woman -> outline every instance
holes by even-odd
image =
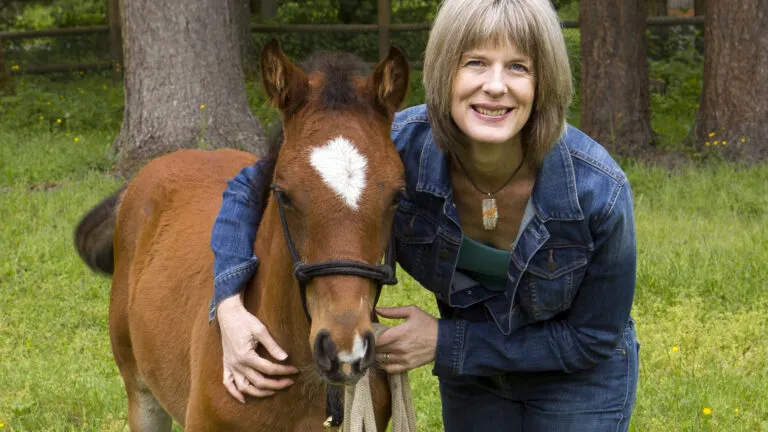
[[[636,254],[631,191],[625,175],[603,148],[575,128],[565,125],[565,114],[572,95],[571,76],[560,24],[549,0],[445,0],[436,17],[425,54],[424,73],[427,104],[397,113],[391,132],[406,169],[407,196],[396,213],[393,227],[400,266],[436,296],[441,316],[439,320],[415,306],[377,309],[380,316],[405,319],[377,339],[377,358],[390,373],[408,370],[434,361],[433,373],[439,378],[445,431],[626,431],[634,403],[638,374],[638,346],[630,313],[634,293]],[[210,312],[218,314],[224,348],[224,381],[231,394],[243,402],[245,394],[261,398],[289,385],[295,369],[260,358],[253,349],[259,342],[278,360],[286,357],[261,323],[244,309],[238,292],[255,271],[257,261],[251,249],[257,228],[241,221],[253,220],[260,200],[249,187],[260,174],[258,166],[247,168],[229,184],[211,239],[216,258],[216,287]]]

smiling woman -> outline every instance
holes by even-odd
[[[406,320],[377,337],[375,356],[389,373],[409,370],[434,361],[433,373],[439,377],[444,428],[447,432],[505,430],[530,432],[573,431],[627,431],[633,407],[638,375],[638,346],[630,311],[634,297],[636,255],[632,195],[626,176],[604,148],[576,129],[565,124],[565,114],[572,95],[571,75],[559,22],[549,0],[445,0],[436,16],[423,63],[426,105],[413,107],[396,114],[390,131],[405,169],[405,194],[396,207],[393,226],[397,263],[436,297],[441,320],[414,306],[376,309],[379,316]],[[211,239],[219,273],[237,272],[244,281],[257,271],[240,272],[254,252],[245,241],[257,232],[258,209],[262,199],[256,191],[268,178],[243,172],[232,183],[250,186],[226,195]],[[249,352],[255,341],[272,343],[260,320],[243,311],[236,280],[214,287],[223,339],[232,353]],[[323,150],[322,160],[334,169],[322,168],[323,180],[350,197],[349,178],[335,178],[339,172],[354,176],[361,169],[338,168]],[[267,372],[235,354],[224,358],[224,367],[245,373]],[[257,386],[250,394],[261,397],[270,388]],[[241,251],[244,261],[230,259],[233,250]]]

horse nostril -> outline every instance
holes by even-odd
[[[325,329],[321,329],[317,334],[314,345],[314,355],[317,365],[322,371],[327,372],[331,371],[336,361],[337,351],[336,347],[331,338],[329,331]]]
[[[364,335],[365,340],[366,344],[366,351],[358,366],[361,372],[369,367],[374,362],[375,354],[375,337],[372,331],[366,331]]]

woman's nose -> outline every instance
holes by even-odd
[[[484,91],[490,95],[495,96],[502,96],[508,92],[507,86],[504,80],[503,69],[498,67],[494,67],[488,71],[487,78],[485,82],[483,87]]]

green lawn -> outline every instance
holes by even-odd
[[[768,167],[741,169],[722,164],[672,173],[630,163],[625,166],[635,193],[639,256],[637,293],[634,311],[641,343],[641,383],[632,425],[634,431],[768,431],[768,301],[766,291],[768,252],[768,196],[765,191]],[[104,154],[114,136],[106,133],[83,134],[75,144],[73,135],[36,130],[32,133],[0,132],[0,295],[0,431],[127,430],[125,400],[121,380],[111,357],[106,324],[109,281],[92,273],[80,262],[71,244],[72,229],[84,211],[114,190],[119,183],[106,174],[111,161]],[[427,366],[411,373],[419,427],[423,431],[441,431],[439,396],[436,383]],[[402,286],[386,289],[381,302],[388,305],[417,303],[434,312],[433,300],[409,278],[401,274]]]

